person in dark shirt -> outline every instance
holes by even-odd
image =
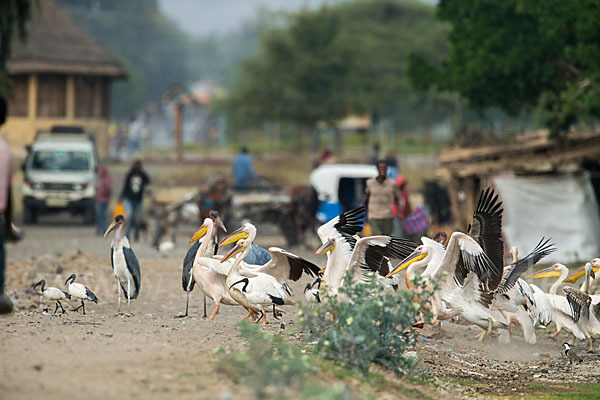
[[[248,190],[251,188],[253,181],[257,176],[253,169],[252,161],[248,153],[248,149],[246,147],[242,147],[239,152],[236,156],[233,161],[233,168],[234,188],[240,190]]]
[[[132,226],[134,229],[134,240],[139,241],[139,234],[142,211],[142,203],[145,187],[151,182],[150,179],[143,169],[141,160],[135,160],[125,179],[122,193],[120,197],[121,201],[124,200],[124,204],[127,224],[126,231],[126,235],[129,239]]]

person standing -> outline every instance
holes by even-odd
[[[371,227],[371,235],[391,235],[393,231],[394,209],[394,204],[400,209],[398,189],[393,180],[387,177],[387,165],[385,160],[378,160],[377,164],[378,177],[366,180],[366,189],[362,204],[367,206],[368,214],[368,221]]]
[[[96,196],[96,233],[98,236],[102,236],[107,228],[107,211],[110,200],[112,190],[112,186],[108,169],[103,165],[98,167],[98,182]]]
[[[123,188],[120,199],[125,201],[124,205],[126,214],[127,227],[126,228],[126,236],[130,239],[130,232],[133,226],[134,230],[134,240],[139,241],[139,233],[142,214],[142,203],[145,187],[151,183],[150,179],[143,169],[142,162],[141,160],[135,160],[125,179]]]
[[[13,171],[13,159],[10,148],[5,140],[0,137],[0,314],[12,313],[13,305],[9,297],[4,293],[5,287],[5,268],[6,264],[5,241],[10,240],[19,240],[19,234],[14,231],[12,220],[12,206],[11,183]],[[7,113],[7,100],[0,94],[0,127],[4,124]]]
[[[248,153],[248,149],[246,147],[242,147],[239,152],[236,156],[233,161],[233,167],[234,189],[248,190],[252,186],[252,182],[257,176],[253,169],[252,161]]]

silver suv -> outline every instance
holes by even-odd
[[[83,215],[85,224],[93,224],[95,219],[96,171],[98,162],[94,140],[78,128],[59,127],[54,129],[50,132],[38,134],[23,165],[24,181],[22,189],[23,201],[24,222],[30,224],[36,222],[39,214],[63,210],[68,210],[75,214]]]

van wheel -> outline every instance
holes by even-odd
[[[87,207],[84,212],[83,217],[84,215],[84,224],[87,225],[93,225],[95,222],[95,212],[94,207]]]
[[[24,206],[24,213],[23,215],[25,224],[32,224],[36,223],[37,217],[36,213],[34,209],[25,205]]]

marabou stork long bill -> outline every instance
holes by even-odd
[[[123,290],[128,302],[128,313],[130,313],[130,300],[138,297],[141,279],[139,262],[130,246],[128,238],[124,235],[125,225],[125,218],[121,215],[117,215],[105,232],[104,237],[106,237],[111,231],[116,230],[114,239],[111,245],[111,261],[114,274],[118,281],[118,304],[117,313],[120,313],[121,295],[121,289]]]

